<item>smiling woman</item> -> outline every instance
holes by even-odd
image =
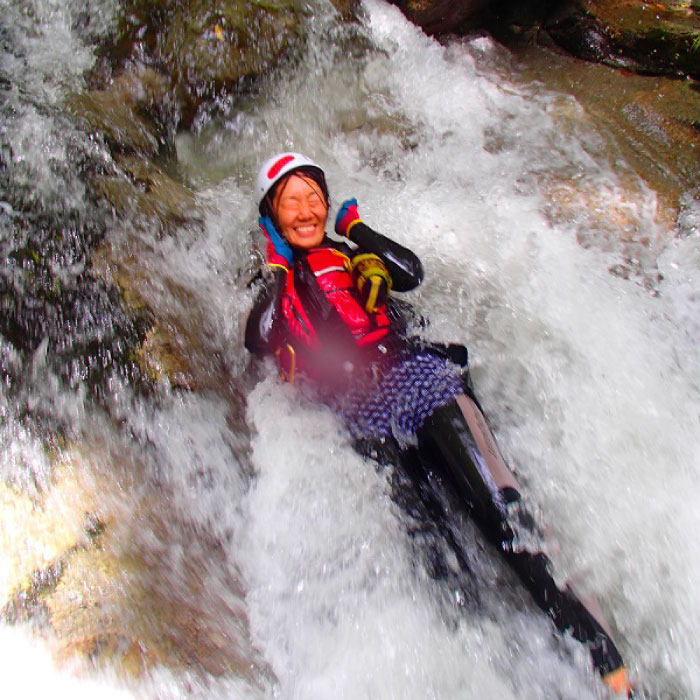
[[[273,208],[282,234],[291,245],[303,249],[310,249],[320,244],[325,234],[325,228],[328,212],[328,207],[319,185],[311,176],[300,173],[294,173],[285,180],[275,193],[273,200]]]
[[[330,199],[323,171],[316,163],[299,153],[286,153],[276,155],[268,159],[261,168],[256,181],[256,188],[259,199],[260,223],[267,235],[275,235],[274,246],[286,261],[291,262],[292,252],[288,245],[296,246],[302,249],[310,249],[320,244],[324,237]]]
[[[619,694],[630,690],[625,668],[601,612],[585,606],[568,587],[560,589],[552,577],[549,560],[542,552],[525,550],[516,542],[524,534],[532,534],[531,519],[522,507],[519,484],[506,466],[484,417],[469,378],[466,347],[456,345],[442,346],[409,336],[403,307],[391,298],[390,291],[408,291],[418,286],[424,277],[421,263],[413,252],[369,228],[360,218],[355,198],[344,202],[334,222],[340,242],[325,235],[329,199],[323,171],[306,157],[293,153],[275,155],[263,165],[258,177],[262,233],[267,237],[269,274],[246,324],[246,347],[255,354],[275,356],[282,376],[294,384],[297,377],[343,420],[361,452],[382,456],[402,467],[426,491],[437,474],[530,591],[535,601],[548,613],[561,631],[567,631],[589,647],[593,664],[608,685]],[[515,509],[520,518],[511,518]]]

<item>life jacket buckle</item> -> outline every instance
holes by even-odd
[[[294,384],[296,372],[296,353],[294,349],[289,343],[277,349],[275,355],[278,361],[279,371],[279,375],[282,380]]]

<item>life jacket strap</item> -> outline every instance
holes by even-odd
[[[288,382],[293,385],[296,377],[296,352],[292,345],[288,343],[277,348],[275,355],[277,359],[279,368],[279,375],[282,380]]]

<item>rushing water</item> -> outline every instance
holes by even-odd
[[[47,1],[3,7],[17,20],[3,32],[3,142],[11,144],[10,172],[17,201],[42,208],[57,220],[73,212],[101,219],[116,259],[137,250],[136,273],[149,281],[140,289],[157,317],[171,325],[197,370],[199,393],[135,393],[126,374],[115,373],[95,404],[81,382],[91,363],[72,362],[68,385],[55,379],[67,363],[52,366],[52,334],[23,357],[3,342],[2,475],[16,488],[41,491],[50,474],[41,428],[56,430],[92,448],[90,478],[99,485],[96,510],[118,514],[112,546],[157,565],[159,598],[194,611],[240,652],[247,673],[163,669],[134,682],[110,673],[54,671],[43,644],[22,625],[0,627],[4,686],[22,688],[23,696],[195,698],[595,698],[603,693],[579,644],[560,639],[466,523],[462,529],[471,573],[459,573],[453,553],[442,552],[446,570],[436,577],[432,551],[443,546],[427,524],[414,523],[391,497],[391,471],[357,457],[337,420],[270,374],[254,382],[242,344],[242,328],[253,296],[246,283],[256,259],[252,179],[259,162],[273,151],[295,148],[325,165],[334,203],[355,195],[366,222],[414,249],[424,261],[427,281],[408,299],[431,320],[427,335],[470,345],[475,383],[503,450],[548,529],[558,573],[600,599],[636,681],[654,697],[700,698],[698,511],[700,452],[699,296],[700,210],[689,196],[675,229],[664,224],[655,193],[633,172],[571,97],[523,82],[505,52],[487,38],[438,45],[407,23],[394,7],[368,0],[363,29],[340,29],[320,10],[309,20],[312,39],[300,64],[195,133],[179,136],[174,170],[197,191],[202,223],[163,237],[117,224],[87,202],[74,156],[109,169],[109,154],[62,117],[60,99],[90,63],[90,43],[109,26],[109,13],[96,2],[65,8]],[[104,298],[84,278],[85,261],[68,246],[59,266],[65,288],[88,289],[87,299]],[[72,330],[101,338],[132,330],[93,301],[93,321]],[[189,582],[193,565],[204,583],[195,605]],[[3,207],[5,235],[17,207]],[[77,22],[79,16],[103,17],[104,26]]]

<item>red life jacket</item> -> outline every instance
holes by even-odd
[[[389,333],[390,325],[385,304],[370,314],[358,300],[350,259],[344,254],[332,247],[322,247],[310,250],[306,258],[320,288],[351,333],[358,346],[365,347],[378,342]],[[294,287],[294,270],[288,269],[286,275],[285,291],[282,300],[282,309],[292,341],[278,350],[278,359],[283,373],[293,382],[294,369],[303,368],[313,373],[313,367],[308,366],[313,359],[313,350],[321,351],[318,334]],[[296,353],[295,347],[301,346],[303,352]]]

